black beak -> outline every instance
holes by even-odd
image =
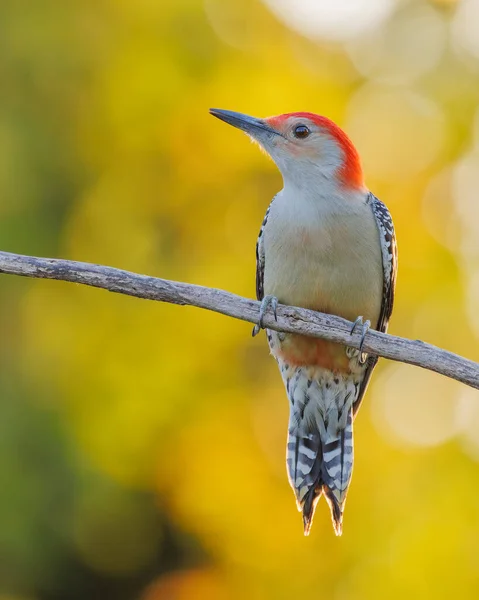
[[[232,111],[219,109],[210,109],[210,114],[227,123],[241,130],[255,138],[262,134],[267,134],[268,136],[283,135],[271,127],[262,119]]]

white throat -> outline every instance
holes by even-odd
[[[291,150],[283,146],[274,146],[266,149],[277,165],[283,177],[285,190],[292,186],[305,190],[311,189],[316,190],[323,188],[330,190],[339,184],[338,172],[344,164],[345,157],[342,149],[334,139],[325,135],[322,139],[321,149],[317,152],[311,152],[303,154],[292,155]]]

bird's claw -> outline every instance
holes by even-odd
[[[370,319],[363,322],[363,317],[359,316],[355,321],[351,329],[350,333],[351,337],[359,324],[361,327],[361,336],[359,346],[359,350],[360,354],[359,355],[358,360],[360,364],[364,364],[367,359],[367,353],[362,352],[366,335],[371,325]]]
[[[254,327],[252,332],[252,336],[255,337],[259,333],[261,329],[264,329],[264,318],[269,307],[271,306],[275,320],[277,321],[277,314],[278,300],[275,296],[271,295],[265,295],[261,303],[258,323]]]

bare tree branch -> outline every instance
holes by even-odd
[[[78,283],[140,298],[203,308],[253,323],[258,321],[260,303],[221,290],[151,277],[105,266],[67,260],[40,258],[4,252],[0,252],[0,273],[36,278],[52,279]],[[385,334],[370,330],[367,334],[363,348],[366,352],[397,361],[419,366],[457,380],[479,390],[479,364],[418,340],[411,340]],[[358,348],[361,333],[350,335],[352,323],[342,318],[309,310],[279,305],[276,320],[269,311],[264,320],[265,325],[271,329],[321,338]]]

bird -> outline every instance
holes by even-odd
[[[318,501],[323,494],[330,508],[334,533],[342,535],[343,515],[353,467],[353,424],[378,358],[363,351],[364,340],[369,328],[386,333],[393,306],[397,269],[397,245],[392,218],[387,207],[366,187],[359,153],[346,133],[329,118],[309,112],[294,112],[266,118],[257,118],[230,110],[210,109],[212,115],[244,132],[272,158],[282,175],[283,187],[270,203],[261,226],[256,246],[256,294],[261,303],[259,320],[253,331],[253,336],[264,328],[263,319],[269,310],[275,315],[278,304],[301,307],[342,317],[352,322],[351,337],[359,327],[361,335],[358,349],[322,339],[265,329],[270,350],[277,363],[290,401],[286,459],[288,478],[303,518],[304,535],[309,535]]]

